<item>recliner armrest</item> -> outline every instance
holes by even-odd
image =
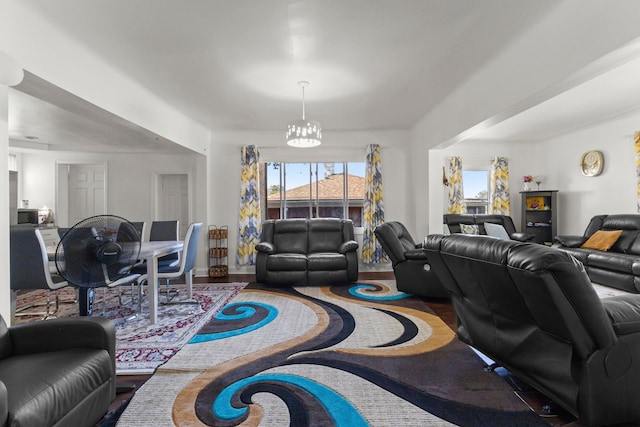
[[[587,238],[583,236],[571,235],[565,236],[555,236],[553,239],[554,244],[565,247],[576,248],[580,247],[585,241],[586,243]]]
[[[354,240],[350,240],[345,242],[344,242],[340,245],[339,252],[339,253],[344,254],[357,250],[358,246],[359,246],[357,242]]]
[[[405,258],[408,260],[427,260],[426,254],[422,248],[418,249],[405,251]]]
[[[115,328],[112,321],[106,318],[79,317],[75,318],[61,318],[17,325],[9,328],[12,344],[13,354],[29,354],[77,348],[86,348],[107,349],[115,358]]]
[[[276,248],[272,243],[266,242],[259,242],[255,247],[255,248],[258,252],[262,252],[268,254],[272,254],[276,253]]]
[[[510,235],[511,239],[516,241],[525,242],[532,240],[535,236],[533,234],[529,233],[519,232],[515,232]]]
[[[605,310],[617,335],[623,335],[640,332],[640,295],[630,294],[628,295],[621,295],[603,299],[602,303]]]
[[[5,384],[0,380],[0,425],[4,426],[7,424],[8,416],[8,393]]]

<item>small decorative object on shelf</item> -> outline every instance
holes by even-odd
[[[530,175],[527,175],[523,176],[523,191],[530,191],[530,183],[533,182],[534,177]]]
[[[228,227],[224,226],[218,227],[214,225],[210,225],[208,230],[209,244],[209,277],[223,277],[228,276]]]

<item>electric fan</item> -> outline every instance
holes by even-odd
[[[132,223],[121,217],[113,215],[98,215],[82,220],[64,233],[56,249],[55,258],[55,265],[60,275],[73,285],[80,289],[79,305],[81,315],[91,315],[92,309],[93,292],[92,288],[110,286],[115,286],[133,281],[135,277],[127,282],[132,267],[138,260],[141,243],[141,236]]]

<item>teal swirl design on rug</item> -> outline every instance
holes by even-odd
[[[285,374],[263,374],[243,379],[225,388],[215,400],[213,410],[215,415],[224,420],[231,420],[242,417],[248,409],[246,407],[240,408],[235,408],[231,403],[233,396],[245,387],[251,384],[268,381],[278,383],[286,383],[300,388],[308,392],[321,403],[334,422],[336,426],[352,427],[367,426],[368,424],[353,406],[345,399],[340,395],[327,387],[303,377]]]
[[[208,341],[212,341],[227,338],[231,336],[241,335],[258,329],[271,322],[277,315],[278,310],[265,304],[255,303],[251,304],[243,303],[231,303],[224,307],[214,318],[221,323],[215,322],[207,327],[203,327],[188,343],[193,344]],[[235,321],[242,321],[248,319],[253,319],[256,315],[259,309],[267,312],[266,316],[255,323],[244,326],[239,328],[235,328]],[[229,327],[233,328],[223,331],[205,332],[212,329],[217,329],[218,325],[226,329]]]
[[[194,342],[186,347],[148,381],[149,394],[136,396],[121,419],[128,425],[146,425],[152,421],[139,415],[145,411],[145,402],[152,402],[160,408],[171,398],[171,416],[153,419],[156,426],[164,422],[182,426],[337,426],[341,425],[402,426],[496,426],[500,425],[543,426],[548,425],[523,403],[504,380],[494,373],[485,372],[483,363],[470,348],[457,340],[452,330],[436,316],[421,298],[397,292],[394,282],[368,281],[350,285],[273,287],[250,284],[237,295],[233,302],[198,333],[203,336],[224,332],[227,336],[213,341]],[[174,397],[166,393],[167,384],[181,384]]]
[[[386,301],[397,300],[409,297],[411,294],[403,293],[398,293],[391,295],[376,295],[362,291],[374,291],[379,289],[376,286],[367,284],[368,285],[358,285],[350,287],[349,291],[351,295],[365,299],[371,300]]]

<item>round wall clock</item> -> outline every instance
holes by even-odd
[[[583,176],[597,176],[601,174],[604,165],[604,161],[602,152],[593,150],[583,153],[581,160],[580,165]]]

